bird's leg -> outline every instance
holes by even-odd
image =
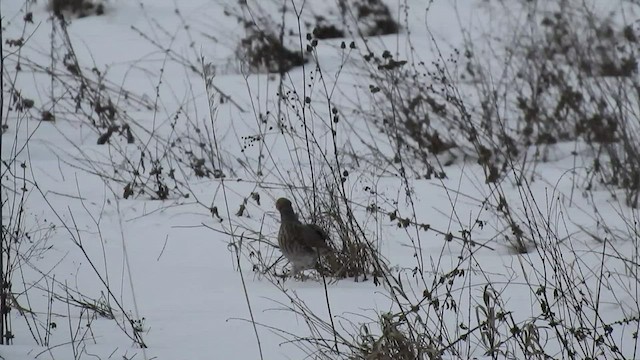
[[[294,265],[292,271],[292,277],[294,278],[298,278],[302,281],[304,281],[305,280],[305,276],[302,269]]]

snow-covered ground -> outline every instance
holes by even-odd
[[[607,340],[618,345],[624,358],[637,358],[638,306],[638,214],[602,187],[587,192],[584,169],[589,163],[589,148],[581,142],[563,143],[550,147],[549,161],[539,163],[525,188],[509,178],[502,184],[513,213],[541,227],[526,230],[549,240],[527,254],[515,254],[505,238],[512,235],[499,215],[481,201],[493,196],[476,161],[460,159],[446,168],[446,179],[402,179],[393,165],[368,166],[349,157],[341,158],[351,172],[344,183],[353,204],[377,204],[382,210],[373,215],[360,206],[357,217],[398,279],[402,279],[408,298],[394,301],[389,283],[349,279],[300,281],[259,274],[251,269],[259,257],[271,263],[281,255],[274,245],[279,224],[273,201],[283,195],[297,200],[297,209],[308,209],[301,199],[311,199],[311,165],[304,146],[304,129],[296,120],[304,113],[318,145],[311,150],[316,177],[331,174],[321,154],[333,155],[333,143],[368,160],[370,152],[358,139],[365,137],[382,150],[394,148],[357,113],[342,112],[334,138],[324,119],[330,118],[325,89],[336,86],[330,106],[346,107],[359,100],[355,88],[369,83],[359,62],[365,45],[360,38],[354,51],[339,48],[343,39],[324,40],[316,47],[321,74],[313,63],[292,70],[284,79],[288,107],[282,121],[299,129],[296,136],[281,134],[276,125],[278,76],[250,73],[234,55],[244,27],[224,11],[238,8],[236,2],[216,0],[107,0],[105,15],[73,19],[68,26],[69,39],[83,72],[95,67],[112,98],[137,136],[135,144],[127,144],[125,137],[113,136],[109,144],[96,145],[100,134],[80,112],[59,99],[77,91],[52,82],[44,69],[51,64],[52,47],[64,47],[65,40],[43,2],[2,1],[3,40],[23,38],[26,44],[20,48],[4,45],[3,56],[11,56],[4,71],[4,113],[7,128],[2,137],[2,193],[4,225],[24,211],[21,227],[30,234],[13,247],[11,290],[15,299],[10,318],[13,345],[0,347],[1,359],[297,359],[322,357],[312,345],[317,337],[334,341],[330,330],[314,330],[314,324],[333,322],[341,336],[362,334],[363,323],[378,335],[379,315],[398,311],[398,304],[423,302],[423,291],[454,269],[465,269],[462,282],[453,282],[448,294],[432,294],[458,308],[427,312],[426,324],[442,330],[446,339],[461,323],[473,328],[491,301],[486,286],[490,283],[510,321],[521,324],[541,314],[540,291],[557,301],[557,290],[592,289],[585,297],[583,316],[596,318],[594,327],[630,319],[628,324],[617,323]],[[412,32],[369,39],[371,49],[391,49],[401,59],[415,49],[426,63],[478,36],[473,30],[495,31],[512,20],[491,11],[490,1],[433,1],[427,6],[416,0],[390,6]],[[165,200],[152,200],[153,192],[126,194],[126,181],[134,181],[129,160],[148,176],[152,159],[140,159],[141,149],[163,160],[161,173],[172,194]],[[179,160],[206,153],[197,143],[217,144],[226,177],[197,177]],[[461,358],[490,357],[478,331],[455,345]],[[311,18],[334,4],[298,0],[286,4]],[[34,99],[35,107],[24,112],[17,111],[9,95],[9,82],[19,89],[23,98]],[[402,228],[387,215],[394,211],[441,232]],[[446,232],[459,237],[461,228],[471,231],[473,240],[491,247],[471,250],[460,241],[444,241]],[[206,90],[206,79],[188,66],[215,65],[214,89]],[[561,353],[551,331],[541,343],[549,345],[548,353]],[[278,6],[266,1],[260,7],[279,21]],[[14,68],[18,55],[29,64],[41,64],[41,72],[26,64],[20,73]],[[229,99],[213,99],[217,114],[210,116],[210,93],[224,93]],[[310,324],[296,304],[301,304],[319,320]],[[42,109],[55,112],[56,121],[40,121]],[[314,103],[314,109],[295,107],[305,95]],[[177,183],[168,177],[168,167],[175,167]],[[581,313],[558,305],[555,312]],[[112,308],[110,316],[96,312],[96,308]],[[147,347],[137,346],[132,326],[137,334]],[[52,59],[63,70],[65,58]],[[31,11],[33,24],[22,20]],[[422,270],[422,278],[412,271],[417,267]],[[215,205],[219,218],[210,212]],[[594,302],[601,308],[587,309]]]

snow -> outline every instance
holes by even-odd
[[[301,359],[316,350],[300,339],[317,335],[332,340],[331,332],[313,329],[296,305],[301,303],[322,321],[334,321],[342,334],[362,332],[362,323],[374,330],[380,314],[397,310],[388,285],[351,279],[279,280],[253,272],[249,249],[259,250],[267,263],[281,256],[275,248],[278,220],[273,201],[284,195],[298,200],[298,209],[310,195],[311,169],[307,160],[298,158],[305,134],[293,114],[305,111],[318,144],[310,153],[318,160],[321,152],[334,156],[331,130],[323,120],[330,114],[322,81],[313,64],[290,71],[283,84],[292,99],[303,96],[303,83],[308,85],[315,111],[303,110],[291,99],[287,115],[298,131],[298,137],[285,138],[256,119],[262,114],[275,121],[278,81],[270,74],[247,75],[234,56],[234,40],[241,38],[242,26],[221,11],[229,6],[222,1],[108,0],[106,15],[71,20],[68,31],[80,63],[98,68],[112,87],[128,89],[136,99],[120,96],[115,103],[128,109],[127,115],[140,139],[133,145],[116,136],[109,146],[95,144],[100,133],[71,108],[59,109],[55,122],[41,122],[35,108],[27,118],[12,112],[2,140],[2,160],[17,159],[10,167],[13,176],[26,178],[24,226],[33,236],[20,247],[11,288],[19,305],[33,312],[11,311],[13,345],[0,346],[0,357],[7,359],[259,359]],[[412,204],[407,200],[405,185],[393,166],[357,168],[347,156],[343,157],[351,172],[345,184],[354,205],[378,202],[384,211],[374,216],[361,209],[357,216],[397,276],[411,289],[402,303],[420,302],[425,288],[466,259],[467,278],[452,289],[459,312],[432,312],[427,324],[454,330],[459,323],[474,323],[476,304],[482,304],[484,287],[490,282],[516,323],[541,314],[534,285],[555,277],[552,264],[560,258],[575,272],[566,279],[584,278],[586,288],[600,288],[598,269],[617,279],[602,295],[598,313],[604,323],[637,317],[638,272],[637,211],[624,206],[603,188],[586,193],[584,173],[574,163],[589,158],[587,146],[579,143],[553,145],[549,161],[539,163],[526,192],[510,177],[504,184],[513,212],[549,226],[539,231],[550,240],[527,254],[515,255],[503,237],[511,235],[503,220],[477,200],[492,196],[475,161],[460,161],[447,168],[447,179],[411,179]],[[122,183],[101,178],[95,172],[126,178],[126,156],[137,164],[140,145],[159,155],[171,141],[208,135],[215,128],[225,163],[235,170],[224,180],[177,173],[183,195],[157,201],[137,194],[124,200]],[[483,2],[433,2],[428,9],[418,1],[409,1],[413,43],[427,62],[437,58],[427,28],[446,52],[466,38],[462,30],[498,26]],[[34,24],[29,26],[22,56],[34,63],[49,64],[51,19],[43,3],[2,2],[3,39],[20,38],[26,8],[33,12]],[[370,83],[357,64],[361,57],[339,48],[341,40],[327,40],[318,45],[319,63],[329,88],[338,83],[331,105],[347,107],[356,101],[355,86]],[[371,133],[361,114],[345,112],[337,129],[337,142],[365,158],[371,153],[356,139],[363,136],[381,149],[393,149],[381,134]],[[214,122],[210,118],[204,79],[169,54],[181,54],[198,68],[200,56],[217,67],[214,84],[238,104],[221,102]],[[473,230],[473,240],[491,247],[477,249],[473,254],[458,240],[447,242],[442,234],[398,228],[386,214],[396,209],[406,218],[415,210],[416,222],[459,236],[461,226]],[[48,75],[21,72],[15,80],[24,97],[34,99],[39,109],[54,106]],[[114,320],[52,297],[52,293],[75,296],[97,306],[108,300],[114,310]],[[370,47],[410,53],[407,34],[371,39]],[[625,355],[632,358],[637,342],[630,333],[613,332]],[[477,337],[461,350],[460,357],[486,357]],[[140,321],[145,350],[134,343],[128,318]],[[3,179],[3,200],[20,193],[21,181],[15,186]],[[234,215],[251,192],[261,193],[260,203],[248,198],[244,216]],[[314,159],[315,177],[331,174],[326,163]],[[135,28],[173,51],[166,53],[143,38]],[[324,12],[325,3],[309,3],[309,14]],[[416,265],[422,267],[427,282],[411,275]],[[262,141],[248,145],[245,136],[265,134]],[[594,240],[585,230],[609,240],[605,243]],[[167,154],[166,162],[178,167],[177,158]],[[211,206],[217,206],[221,219],[211,216]],[[613,257],[626,255],[628,268]],[[58,85],[52,92],[61,97],[66,91]],[[599,226],[604,220],[615,236]],[[122,172],[114,173],[111,164],[117,164]],[[584,309],[585,315],[594,317],[595,311]],[[16,202],[5,206],[16,211]],[[375,196],[363,189],[375,188]],[[274,4],[265,2],[267,12]]]

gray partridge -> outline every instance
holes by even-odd
[[[320,256],[332,251],[327,243],[328,237],[327,233],[318,226],[314,224],[302,224],[293,210],[291,201],[285,198],[279,198],[276,202],[276,209],[280,212],[281,218],[281,223],[278,235],[278,244],[283,254],[293,266],[293,274],[295,275],[306,269],[313,269],[316,265]]]

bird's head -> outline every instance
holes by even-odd
[[[281,212],[284,211],[288,211],[292,210],[292,205],[291,201],[285,198],[278,198],[276,202],[276,209]]]

